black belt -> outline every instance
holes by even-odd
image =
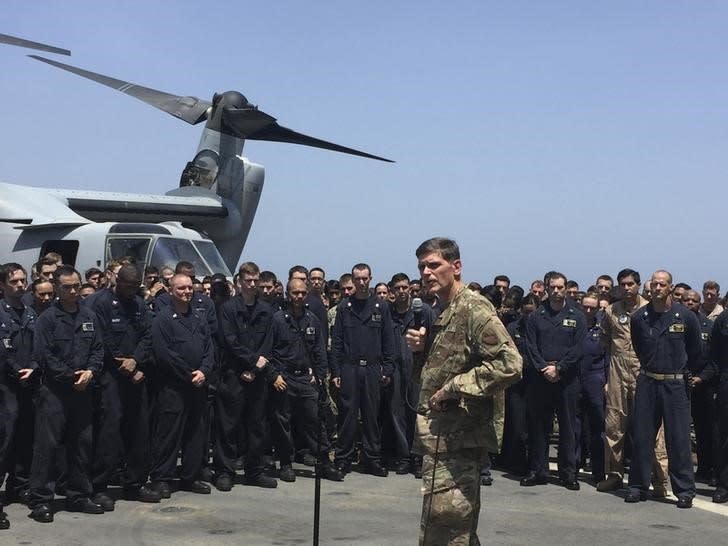
[[[309,371],[308,369],[298,369],[294,370],[291,370],[290,373],[295,376],[298,376],[307,375]]]
[[[368,361],[364,359],[361,359],[357,361],[358,366],[366,367],[368,365]]]

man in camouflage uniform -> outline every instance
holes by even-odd
[[[478,545],[477,528],[480,506],[480,470],[488,451],[497,452],[503,421],[503,390],[521,378],[522,359],[492,305],[485,298],[467,289],[461,281],[461,264],[458,245],[453,240],[434,238],[423,243],[416,251],[424,289],[437,295],[444,308],[430,331],[409,329],[407,333],[407,343],[414,352],[426,350],[425,364],[420,372],[421,391],[419,400],[414,449],[423,456],[423,506],[420,534],[420,545]]]

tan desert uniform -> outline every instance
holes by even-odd
[[[720,304],[716,304],[712,312],[706,315],[708,319],[714,322],[720,314],[724,311],[724,307]]]
[[[421,372],[421,388],[413,449],[423,456],[423,508],[420,532],[420,544],[437,546],[452,545],[478,545],[477,529],[480,506],[480,471],[487,451],[498,452],[502,435],[505,388],[519,380],[522,373],[522,359],[490,301],[464,287],[436,320],[428,337],[427,357]],[[429,398],[441,388],[448,394],[445,411],[431,411],[428,406]]]
[[[640,368],[640,364],[632,346],[630,334],[630,317],[634,312],[649,302],[638,295],[639,300],[634,308],[628,309],[624,301],[616,302],[607,308],[601,324],[602,334],[610,355],[610,367],[606,395],[605,432],[605,473],[623,477],[624,473],[623,459],[625,438],[628,421],[628,413],[633,406],[636,389],[636,383]],[[658,433],[653,464],[653,478],[656,489],[665,488],[667,483],[667,457],[664,438],[664,429],[661,425]]]

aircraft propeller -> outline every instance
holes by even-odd
[[[0,43],[38,50],[70,56],[71,52],[66,49],[59,48],[45,44],[24,39],[4,34],[0,34]]]
[[[385,158],[316,138],[295,131],[278,124],[276,119],[249,102],[245,96],[238,92],[232,91],[214,95],[211,103],[193,96],[178,96],[103,75],[35,55],[29,57],[91,80],[136,98],[192,125],[207,120],[207,128],[229,135],[244,139],[282,142],[320,148],[387,162],[394,162]]]

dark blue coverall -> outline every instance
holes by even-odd
[[[665,439],[669,463],[668,470],[673,492],[678,497],[695,497],[695,486],[690,443],[690,403],[687,384],[687,373],[698,370],[701,360],[701,341],[700,326],[696,315],[681,304],[673,302],[669,309],[661,313],[656,312],[651,304],[645,305],[631,316],[631,337],[633,346],[641,367],[637,382],[632,422],[633,430],[633,452],[629,478],[629,490],[645,494],[649,489],[656,435],[661,421],[664,421]]]
[[[524,361],[523,376],[520,380],[506,389],[505,394],[505,413],[502,448],[498,460],[500,465],[517,475],[525,475],[528,471],[527,448],[528,444],[527,388],[529,374],[536,374],[535,370],[527,364],[526,335],[526,317],[520,317],[508,324],[507,329]]]
[[[218,475],[226,474],[232,477],[235,473],[235,461],[241,455],[245,455],[245,477],[253,479],[264,472],[263,455],[267,422],[266,403],[268,396],[268,369],[256,370],[256,363],[261,355],[269,359],[272,341],[271,330],[273,308],[258,297],[252,306],[247,306],[241,296],[237,296],[223,304],[220,313],[220,326],[223,342],[221,371],[215,407],[215,439],[213,457],[215,470]],[[243,420],[246,426],[247,440],[247,453],[238,453],[238,427]],[[245,371],[255,372],[255,379],[251,382],[244,382],[240,375]]]
[[[605,396],[604,387],[607,382],[609,371],[609,357],[601,339],[601,331],[598,322],[587,330],[583,343],[583,354],[580,365],[580,379],[581,393],[580,402],[581,410],[580,425],[577,429],[577,445],[579,456],[577,462],[582,463],[586,458],[586,450],[582,448],[582,444],[586,444],[592,468],[592,477],[595,482],[602,481],[605,477],[605,452],[604,448],[605,412]]]
[[[95,377],[102,370],[104,349],[94,313],[83,305],[74,313],[68,313],[57,301],[38,318],[34,340],[34,358],[43,373],[42,385],[38,390],[35,401],[36,412],[34,449],[31,471],[29,504],[31,508],[52,502],[54,496],[51,484],[55,467],[54,463],[59,447],[65,446],[67,467],[66,498],[70,502],[91,496],[93,491],[90,476],[91,467],[93,406],[92,401],[92,380],[83,391],[74,390],[75,372],[81,370],[91,370]]]
[[[319,319],[307,308],[301,317],[295,317],[292,312],[282,310],[275,313],[272,320],[272,346],[270,360],[272,368],[269,377],[271,384],[280,374],[287,385],[287,390],[280,392],[271,387],[270,395],[273,413],[272,439],[282,467],[291,464],[295,449],[291,425],[292,415],[299,425],[296,429],[301,436],[307,451],[312,454],[328,454],[328,443],[325,434],[320,434],[319,412],[318,401],[320,384],[325,379],[328,368],[323,332],[327,326],[322,327]],[[319,436],[324,444],[319,446]]]
[[[152,439],[152,464],[150,476],[153,481],[170,481],[175,477],[178,452],[182,450],[182,465],[180,477],[183,482],[192,482],[199,479],[201,470],[206,439],[204,424],[207,393],[207,384],[197,387],[191,383],[191,372],[199,370],[208,378],[214,367],[214,352],[211,333],[206,318],[191,308],[185,313],[176,312],[173,306],[167,306],[159,311],[152,323],[152,343],[155,365],[158,369],[159,389],[156,405],[157,416]]]
[[[33,308],[24,304],[23,309],[16,309],[4,300],[0,300],[0,341],[6,352],[6,371],[0,371],[0,388],[2,401],[0,408],[0,485],[6,471],[8,475],[6,487],[6,496],[17,497],[27,491],[33,450],[33,435],[35,416],[33,398],[37,391],[40,381],[40,372],[34,371],[27,384],[19,384],[18,374],[21,369],[39,369],[32,357],[34,332],[38,316]]]
[[[341,383],[339,395],[339,425],[336,463],[345,468],[351,464],[355,455],[355,441],[358,419],[361,413],[362,439],[365,464],[380,465],[381,451],[381,437],[378,419],[382,377],[392,377],[395,371],[394,362],[394,328],[388,304],[372,296],[366,299],[348,298],[339,304],[333,330],[331,363],[334,377],[340,377]]]
[[[120,462],[123,452],[125,463],[122,484],[127,489],[141,487],[146,481],[150,464],[150,421],[146,374],[149,370],[151,357],[151,335],[152,315],[141,297],[137,296],[125,300],[118,297],[112,289],[101,293],[91,302],[90,307],[95,313],[104,346],[104,368],[96,378],[94,389],[94,451],[92,469],[92,481],[95,493],[105,491]],[[135,358],[137,369],[145,373],[145,379],[134,385],[131,376],[122,374],[119,370],[119,363],[115,358]]]
[[[529,472],[542,478],[548,474],[548,441],[555,409],[559,426],[558,466],[561,479],[567,482],[576,480],[576,416],[579,391],[579,366],[583,352],[583,340],[586,333],[586,319],[573,301],[567,299],[559,311],[553,310],[548,301],[530,315],[526,323],[526,344],[529,366],[537,373],[528,373],[527,394],[529,421]],[[543,370],[550,363],[555,365],[561,378],[555,383],[549,383],[543,375]]]
[[[691,392],[691,413],[695,432],[697,464],[696,477],[708,482],[715,476],[716,465],[715,456],[717,441],[716,403],[715,399],[717,379],[717,369],[710,353],[711,335],[714,323],[702,313],[697,313],[701,331],[701,364],[693,374],[702,380]]]
[[[728,490],[728,309],[720,314],[714,322],[710,340],[710,354],[718,372],[717,398],[718,440],[718,446],[716,464],[716,476],[718,480],[718,489]]]
[[[382,427],[382,447],[383,455],[390,458],[393,462],[408,460],[412,463],[416,456],[411,453],[416,417],[416,408],[419,396],[419,384],[412,380],[414,362],[415,356],[407,345],[405,337],[408,329],[414,328],[414,313],[411,306],[403,313],[398,312],[392,303],[390,307],[395,333],[394,337],[395,351],[395,372],[389,385],[383,389],[380,418]],[[434,313],[429,305],[423,304],[420,321],[422,326],[429,332],[435,319]]]

